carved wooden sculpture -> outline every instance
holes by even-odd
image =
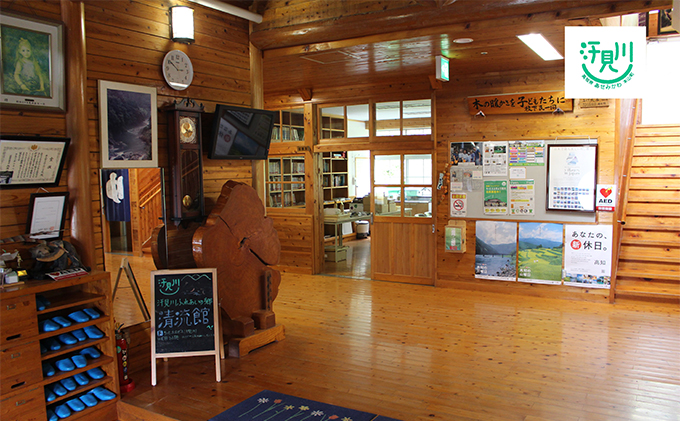
[[[275,326],[274,314],[271,310],[271,304],[277,295],[281,278],[280,272],[267,266],[277,264],[280,256],[280,244],[277,233],[273,226],[273,221],[265,216],[263,205],[255,190],[248,185],[228,180],[223,187],[220,195],[210,215],[204,225],[196,230],[193,239],[193,257],[198,267],[213,267],[217,269],[219,295],[221,307],[228,317],[228,323],[223,325],[228,329],[227,335],[244,337],[254,333],[254,328],[265,329]]]

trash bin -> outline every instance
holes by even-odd
[[[363,239],[368,237],[369,233],[369,226],[370,226],[368,221],[357,221],[356,224],[356,238],[359,239]]]

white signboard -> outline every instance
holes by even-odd
[[[467,194],[460,192],[452,192],[450,195],[450,217],[467,217]]]
[[[565,97],[570,98],[642,98],[644,94],[644,78],[646,59],[646,27],[565,27]]]
[[[607,211],[612,212],[615,210],[616,192],[616,185],[608,185],[598,184],[597,188],[596,201],[596,211]]]
[[[563,280],[565,285],[577,286],[591,288],[609,288],[611,277],[612,253],[612,225],[565,225],[564,256],[564,265]]]

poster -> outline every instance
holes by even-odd
[[[450,217],[467,217],[467,194],[459,192],[454,192],[450,194]]]
[[[541,140],[542,141],[517,141],[509,142],[508,149],[508,161],[509,166],[538,166],[545,165],[545,142]]]
[[[508,169],[508,163],[507,161],[508,157],[507,150],[508,146],[507,142],[483,142],[483,175],[487,177],[507,177]]]
[[[461,227],[449,226],[445,226],[445,250],[448,252],[461,252],[463,243],[463,230]]]
[[[565,285],[593,288],[609,288],[611,277],[612,253],[612,225],[565,225],[565,251],[563,280]]]
[[[561,284],[562,280],[563,224],[520,222],[519,227],[518,268],[518,281],[525,282],[547,284]]]
[[[504,180],[498,181],[484,181],[484,215],[506,215],[508,212],[508,195],[507,186],[508,182]]]
[[[450,191],[481,191],[483,188],[483,183],[481,175],[481,166],[470,165],[466,164],[462,164],[457,166],[452,166],[450,169]]]
[[[510,186],[509,196],[510,206],[510,215],[535,216],[535,195],[534,180],[510,180],[509,184]]]
[[[483,142],[452,142],[450,145],[450,163],[452,167],[455,166],[464,164],[473,165],[482,165],[482,152],[481,150]]]
[[[517,227],[517,222],[489,221],[476,221],[476,241],[475,274],[475,278],[508,281],[516,281]]]
[[[548,210],[595,211],[595,192],[597,145],[549,145],[548,184]]]
[[[596,201],[596,211],[605,211],[612,212],[615,210],[616,190],[616,185],[609,185],[597,184]]]

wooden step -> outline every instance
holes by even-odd
[[[635,167],[631,169],[630,178],[672,178],[680,176],[680,167]]]
[[[647,156],[651,156],[676,157],[680,156],[680,144],[669,146],[666,145],[662,146],[640,146],[636,145],[633,152],[633,156],[638,157]]]
[[[121,401],[117,402],[118,417],[118,421],[178,421],[174,418],[168,417],[161,414],[155,413],[125,402]]]
[[[658,280],[663,281],[680,283],[680,273],[642,273],[630,270],[619,270],[617,273],[617,279],[624,278],[638,278],[644,280]]]
[[[676,203],[661,203],[649,204],[629,201],[626,211],[626,215],[650,216],[665,217],[663,216],[672,217],[680,217],[680,204]]]
[[[629,188],[635,190],[680,190],[680,179],[671,178],[659,179],[641,179],[631,178],[629,184]]]
[[[680,231],[680,223],[676,221],[674,225],[672,222],[661,219],[657,220],[653,218],[640,217],[636,216],[626,217],[625,229],[642,230],[665,231],[673,231],[675,232]]]
[[[651,281],[633,281],[617,278],[616,289],[616,296],[627,296],[645,298],[654,298],[680,300],[680,283],[659,283]]]

